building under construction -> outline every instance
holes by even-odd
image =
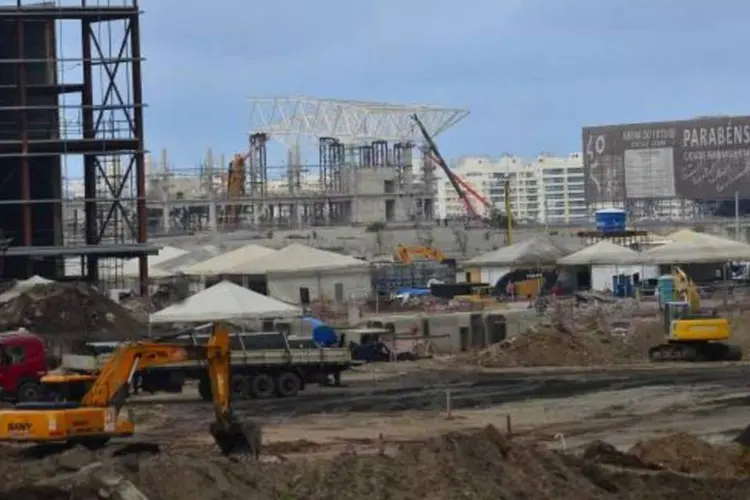
[[[464,110],[431,106],[414,106],[322,99],[279,97],[251,100],[251,129],[245,151],[229,157],[209,155],[199,172],[190,173],[169,166],[166,157],[149,169],[149,223],[153,232],[177,232],[196,229],[287,228],[384,223],[403,223],[436,219],[436,166],[424,152],[423,138],[412,117],[415,113],[433,138],[465,118],[468,113]],[[268,148],[271,143],[282,146],[286,160],[284,166],[270,166]]]
[[[16,0],[0,3],[0,205],[0,229],[3,233],[4,277],[21,278],[36,274],[52,278],[64,277],[66,261],[76,260],[81,275],[88,280],[117,279],[117,263],[124,257],[141,256],[142,278],[146,278],[146,255],[157,250],[145,243],[147,239],[139,19],[140,13],[136,0],[73,0],[41,3]],[[63,178],[75,175],[76,169],[83,174],[83,195],[76,203],[71,202],[63,191]]]

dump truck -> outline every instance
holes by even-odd
[[[350,350],[345,347],[323,348],[316,345],[312,339],[296,339],[277,332],[236,332],[229,335],[232,360],[232,376],[231,389],[235,400],[295,396],[310,383],[340,383],[341,373],[360,363],[352,358]],[[199,360],[187,360],[180,363],[151,367],[138,372],[134,380],[134,389],[149,392],[181,392],[186,380],[197,380],[199,393],[202,399],[212,401],[211,385],[205,363]],[[90,345],[91,352],[82,354],[67,354],[62,356],[60,370],[70,374],[81,374],[81,387],[72,389],[73,394],[46,396],[73,399],[87,390],[85,381],[87,374],[97,373],[111,354],[106,352],[108,346],[99,343]],[[203,332],[205,325],[188,334],[178,335],[172,342],[188,345],[204,345],[208,340],[210,334]]]

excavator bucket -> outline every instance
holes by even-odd
[[[222,454],[227,456],[240,454],[245,455],[250,455],[257,459],[260,455],[260,451],[262,440],[262,431],[260,426],[253,422],[241,422],[233,420],[228,423],[215,422],[210,425],[210,432],[214,439]]]

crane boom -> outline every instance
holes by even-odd
[[[452,186],[458,196],[462,201],[469,216],[473,218],[477,218],[477,214],[472,205],[465,192],[444,160],[436,144],[417,115],[413,113],[412,118],[419,129],[433,157],[446,175],[451,183]]]
[[[466,211],[470,218],[475,219],[479,217],[468,196],[467,192],[471,194],[487,208],[489,215],[487,222],[491,225],[495,222],[501,223],[505,226],[506,238],[506,246],[511,244],[513,220],[511,215],[509,193],[509,179],[506,178],[504,182],[505,204],[505,214],[494,207],[491,203],[451,170],[440,153],[438,147],[421,121],[416,113],[411,117],[422,134],[423,138],[429,149],[431,157],[436,161],[448,178],[454,190],[465,206]]]

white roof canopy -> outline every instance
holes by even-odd
[[[735,260],[750,260],[750,245],[722,238],[716,238],[712,240],[704,239],[697,241],[677,241],[653,248],[642,253],[640,257],[642,262],[658,264],[714,263],[725,262]]]
[[[275,250],[256,244],[248,244],[234,250],[207,259],[201,262],[179,269],[184,275],[207,276],[225,274],[229,274],[232,268],[266,255],[273,254]]]
[[[344,270],[370,267],[368,263],[352,257],[295,243],[271,254],[260,257],[235,266],[226,274],[251,275],[260,275],[272,273]]]
[[[209,322],[218,321],[301,316],[302,312],[299,308],[255,292],[228,281],[223,281],[190,297],[183,302],[171,306],[155,313],[150,316],[150,323],[176,323]]]
[[[558,260],[558,264],[563,265],[607,265],[628,264],[636,260],[639,253],[633,250],[610,242],[605,240],[602,240],[593,245]]]
[[[149,276],[158,277],[159,272],[153,269],[159,266],[159,265],[188,253],[186,250],[170,246],[163,246],[157,255],[149,255],[147,259],[149,271]],[[139,276],[139,257],[129,259],[123,263],[122,276],[129,278],[135,278]]]
[[[540,235],[524,241],[486,253],[467,261],[466,265],[491,265],[516,267],[517,266],[551,266],[556,264],[559,259],[573,253],[582,247],[579,243],[570,239],[557,238],[547,235]]]

